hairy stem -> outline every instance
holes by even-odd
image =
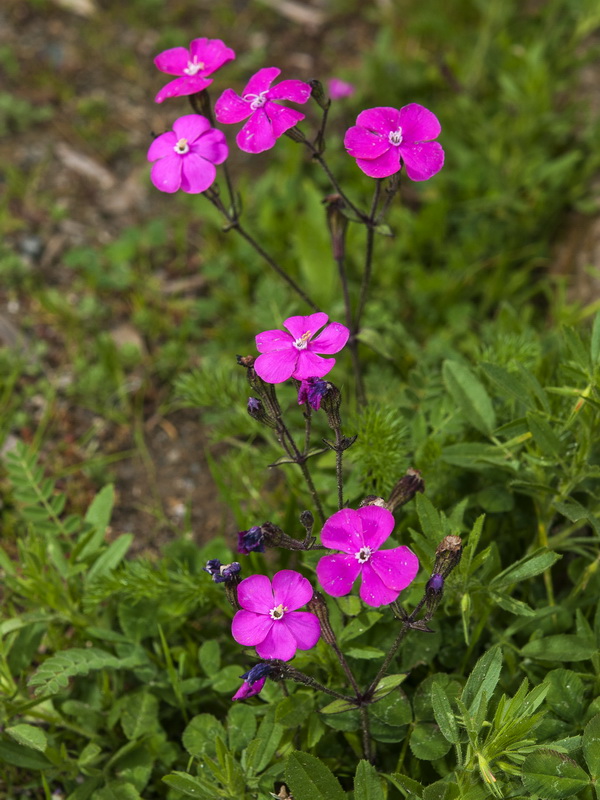
[[[367,298],[371,280],[374,243],[375,229],[375,222],[377,207],[379,202],[381,187],[381,179],[377,180],[367,224],[367,234],[365,256],[365,262],[356,316],[352,331],[352,336],[357,337],[360,331],[361,320]]]

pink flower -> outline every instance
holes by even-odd
[[[320,624],[315,614],[296,611],[311,599],[313,592],[310,582],[294,570],[281,570],[274,575],[272,582],[264,575],[253,575],[243,580],[238,587],[238,600],[243,609],[236,612],[232,622],[232,636],[240,645],[256,647],[256,651],[261,658],[287,661],[293,658],[297,649],[310,650],[320,637]]]
[[[328,91],[331,99],[336,100],[352,96],[355,92],[355,88],[353,84],[344,81],[336,77],[332,77],[327,81]]]
[[[257,695],[263,688],[267,677],[272,671],[271,665],[266,663],[260,663],[251,668],[250,670],[241,676],[244,680],[244,682],[231,699],[233,700],[243,699]]]
[[[214,72],[226,63],[235,58],[235,53],[220,40],[216,39],[199,38],[191,41],[189,50],[183,47],[177,47],[161,52],[153,61],[159,70],[168,74],[180,76],[163,87],[156,96],[155,102],[160,103],[169,98],[194,94],[203,90],[212,83],[212,79],[206,77]]]
[[[218,121],[226,124],[239,122],[250,117],[237,135],[236,141],[241,150],[251,153],[260,153],[273,147],[277,139],[304,118],[304,114],[272,101],[279,100],[287,100],[299,103],[305,103],[311,95],[311,88],[308,84],[298,80],[285,80],[271,88],[271,83],[281,72],[277,67],[260,69],[250,80],[240,96],[231,89],[225,90],[215,103],[215,114]]]
[[[388,538],[394,526],[394,516],[387,510],[377,506],[367,506],[357,510],[342,509],[328,519],[321,532],[322,543],[329,548],[341,550],[344,554],[321,557],[316,567],[317,577],[322,587],[328,594],[338,597],[349,593],[356,578],[362,573],[360,596],[365,603],[375,607],[388,604],[396,600],[401,590],[410,584],[418,572],[418,559],[408,547],[402,546],[387,550],[378,550],[384,541]]]
[[[419,104],[412,103],[398,110],[390,107],[380,107],[366,110],[360,113],[357,119],[357,125],[352,127],[346,132],[344,143],[347,152],[357,160],[357,164],[364,173],[373,178],[384,178],[398,172],[404,163],[408,177],[413,181],[427,180],[441,170],[444,162],[444,152],[440,144],[432,141],[441,133],[441,126],[433,113]]]
[[[315,338],[315,334],[328,322],[328,316],[324,312],[320,312],[307,316],[293,316],[283,322],[289,332],[278,330],[266,331],[256,336],[256,346],[260,353],[254,364],[254,368],[259,377],[269,383],[281,383],[292,377],[298,380],[306,380],[312,377],[319,378],[329,373],[335,364],[335,359],[325,359],[316,354],[333,354],[341,350],[347,342],[350,332],[343,324],[334,322],[329,325]]]
[[[159,135],[153,142],[148,151],[148,161],[154,161],[151,172],[151,181],[161,191],[172,193],[180,189],[188,193],[201,193],[211,186],[216,176],[215,164],[220,164],[227,158],[228,149],[223,132],[210,127],[209,120],[200,115],[192,114],[178,118],[173,125],[173,130]]]

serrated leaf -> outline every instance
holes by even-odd
[[[94,498],[87,510],[84,521],[93,526],[95,530],[78,554],[78,560],[83,560],[95,553],[104,541],[106,530],[110,522],[115,498],[114,487],[112,484],[107,484],[98,493]]]
[[[435,719],[444,737],[452,744],[458,744],[460,741],[458,726],[447,695],[443,687],[435,681],[432,685],[432,703]]]
[[[450,360],[443,362],[442,373],[445,385],[462,413],[465,420],[486,436],[491,434],[496,426],[495,413],[490,399],[483,385],[470,369],[462,363]]]
[[[461,699],[468,709],[472,710],[479,706],[480,701],[484,693],[489,701],[498,682],[502,666],[502,653],[501,648],[497,645],[488,650],[477,662],[464,687]]]
[[[277,705],[275,711],[275,722],[281,725],[285,728],[298,728],[304,723],[312,711],[313,705],[311,696],[305,693],[298,692],[293,695],[282,699]]]
[[[501,366],[491,363],[482,363],[481,368],[495,387],[503,396],[515,399],[528,406],[532,406],[528,393],[528,386],[520,377]]]
[[[123,700],[124,704],[122,708],[120,722],[126,737],[131,741],[154,732],[158,727],[158,700],[153,694],[147,691],[142,691],[126,696]]]
[[[346,800],[346,795],[337,779],[326,765],[319,759],[307,753],[296,751],[288,757],[285,769],[285,781],[295,800]]]
[[[365,760],[360,760],[357,767],[354,782],[354,800],[385,800],[385,795],[383,790],[382,781],[373,765]]]
[[[182,743],[184,747],[190,755],[195,757],[200,758],[206,754],[215,755],[215,743],[217,739],[226,740],[226,735],[225,730],[222,724],[217,718],[210,714],[203,713],[192,718],[184,730],[182,737]]]
[[[93,671],[104,669],[129,669],[139,666],[143,663],[137,655],[129,656],[121,659],[111,654],[96,648],[73,648],[55,654],[42,663],[30,680],[29,685],[36,686],[35,694],[46,693],[55,694],[62,688],[66,688],[71,677],[86,675]]]
[[[594,781],[598,781],[600,777],[600,714],[596,714],[587,724],[584,730],[583,737],[583,751],[585,760]]]
[[[567,756],[551,750],[540,750],[529,755],[525,760],[522,767],[522,778],[525,788],[532,794],[542,797],[546,800],[561,800],[576,795],[589,785],[590,779],[583,769]]]

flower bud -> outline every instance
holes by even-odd
[[[398,482],[393,489],[387,502],[387,508],[392,512],[398,507],[405,505],[414,497],[417,492],[423,493],[425,488],[424,482],[419,471],[410,467],[404,476]]]
[[[265,550],[263,529],[259,526],[254,526],[249,529],[250,530],[238,532],[238,552],[246,555],[252,552],[264,552]]]
[[[302,143],[306,141],[306,138],[302,131],[296,126],[294,126],[286,131],[285,130],[285,135],[297,143]]]
[[[308,610],[316,615],[321,625],[321,635],[324,641],[330,645],[337,645],[337,641],[329,620],[329,615],[326,603],[321,593],[314,591],[313,596],[306,606]]]
[[[311,96],[323,110],[327,110],[330,105],[330,101],[325,94],[323,86],[319,80],[314,79],[309,81],[309,84],[311,88]]]
[[[310,535],[314,526],[314,517],[312,513],[308,510],[303,510],[300,515],[300,522],[307,532],[307,535]]]
[[[427,583],[425,591],[427,612],[426,616],[429,620],[433,615],[442,598],[444,587],[444,577],[438,573],[433,573]]]
[[[337,261],[343,259],[345,254],[345,239],[348,223],[348,219],[343,212],[345,208],[345,204],[341,196],[337,194],[327,195],[323,202],[326,203],[327,221],[332,243],[333,258]]]
[[[339,413],[339,409],[341,405],[341,391],[333,384],[328,382],[328,390],[323,396],[321,402],[321,406],[327,414],[328,422],[329,427],[333,430],[337,430],[341,428],[341,419]]]
[[[266,411],[263,402],[259,398],[251,397],[248,399],[247,410],[249,415],[255,420],[272,428],[276,428],[276,422],[269,415]]]
[[[443,539],[436,550],[436,556],[433,573],[439,574],[444,580],[459,563],[462,555],[462,542],[460,537],[455,535],[449,535]]]

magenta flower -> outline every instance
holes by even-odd
[[[292,377],[301,381],[310,378],[319,378],[329,373],[335,364],[335,359],[325,359],[316,354],[334,354],[341,350],[347,342],[350,332],[343,324],[334,322],[329,325],[315,338],[315,334],[328,322],[328,316],[324,312],[320,312],[307,316],[294,316],[284,320],[284,326],[289,332],[278,330],[266,331],[256,336],[256,345],[260,354],[254,364],[254,368],[259,377],[268,383],[281,383]]]
[[[347,152],[357,160],[357,164],[364,173],[373,178],[384,178],[398,172],[403,164],[410,179],[416,181],[427,180],[441,170],[444,162],[444,152],[440,144],[433,141],[441,132],[441,126],[435,115],[431,111],[418,104],[412,103],[399,109],[388,107],[379,107],[362,111],[357,118],[357,124],[346,131],[344,143]]]
[[[243,580],[238,587],[238,600],[243,610],[236,612],[232,622],[232,636],[240,645],[254,646],[259,656],[264,659],[278,659],[287,661],[293,658],[297,649],[310,650],[320,637],[320,623],[313,613],[296,611],[311,599],[313,592],[310,582],[294,570],[281,570],[274,575],[272,582],[264,575],[253,575]]]
[[[321,533],[322,543],[329,548],[341,550],[345,555],[325,556],[319,560],[316,570],[319,583],[328,594],[338,597],[349,593],[356,578],[362,573],[360,597],[367,604],[375,607],[388,604],[396,600],[400,592],[412,582],[418,571],[418,559],[408,547],[402,546],[387,550],[379,549],[391,533],[394,526],[394,516],[386,509],[376,506],[366,506],[357,510],[343,509],[337,512],[326,521]]]
[[[154,60],[155,65],[160,71],[172,75],[180,76],[170,82],[161,89],[156,96],[155,102],[160,103],[169,98],[194,94],[203,90],[212,83],[212,79],[207,77],[226,63],[235,58],[235,53],[220,40],[216,39],[199,38],[191,41],[189,50],[183,47],[177,47],[161,52]]]
[[[266,663],[261,663],[256,665],[240,677],[244,679],[242,686],[237,691],[232,698],[232,700],[245,699],[257,695],[263,688],[267,677],[272,671],[271,665]]]
[[[334,100],[341,99],[352,96],[355,92],[355,88],[353,84],[344,81],[336,77],[332,77],[327,81],[328,90],[330,97]]]
[[[201,193],[211,186],[216,176],[215,164],[220,164],[227,158],[228,149],[223,132],[212,128],[205,117],[195,114],[191,114],[178,118],[173,125],[173,130],[159,135],[150,146],[147,159],[154,162],[151,171],[151,179],[156,188],[165,192],[172,193],[180,189],[188,193]]]
[[[271,88],[271,82],[282,72],[277,67],[262,68],[250,79],[241,96],[231,89],[225,90],[215,103],[215,116],[220,123],[236,123],[249,118],[237,135],[236,141],[240,149],[250,153],[259,153],[272,148],[278,138],[304,118],[304,114],[279,104],[274,100],[286,100],[298,103],[305,103],[311,95],[311,88],[308,84],[298,80],[285,80]]]

